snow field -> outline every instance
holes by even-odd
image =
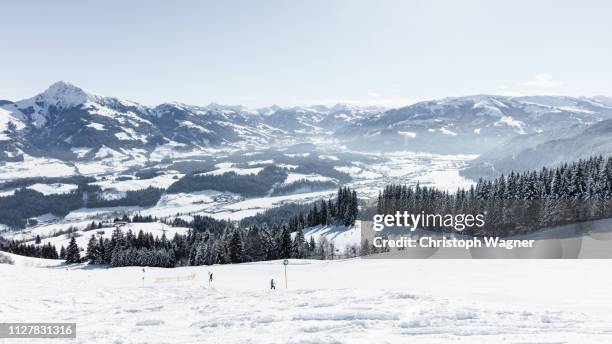
[[[185,175],[183,174],[177,173],[168,173],[148,179],[139,179],[118,181],[106,180],[96,182],[91,184],[100,186],[103,190],[112,189],[122,192],[141,190],[150,187],[165,189]]]
[[[24,161],[10,162],[4,162],[0,171],[0,180],[12,180],[21,178],[36,177],[61,177],[73,175],[75,174],[75,168],[61,161],[54,159],[40,158],[34,157],[24,154]]]
[[[233,167],[234,163],[227,162],[225,163],[219,163],[214,166],[218,168],[215,170],[203,173],[199,173],[198,175],[222,175],[229,172],[234,172],[238,175],[255,175],[262,171],[265,168],[261,167],[249,168],[245,168]]]
[[[78,322],[76,343],[400,343],[608,343],[612,340],[612,298],[607,290],[612,278],[608,273],[611,262],[602,260],[548,260],[526,261],[511,260],[467,261],[433,260],[386,260],[352,259],[336,261],[291,260],[288,270],[288,289],[284,288],[283,267],[280,261],[215,266],[189,267],[171,269],[135,267],[111,269],[82,266],[38,268],[21,265],[0,265],[0,272],[7,277],[0,280],[0,287],[9,297],[0,299],[0,321],[55,321]],[[215,278],[211,287],[206,281],[207,271],[212,271]],[[276,279],[277,291],[268,291],[270,278]]]
[[[38,183],[30,186],[28,188],[42,193],[45,195],[69,193],[79,187],[75,184],[62,184],[64,183],[46,184]]]
[[[334,181],[334,179],[329,177],[324,176],[317,174],[305,174],[290,172],[284,182],[283,181],[282,185],[289,185],[298,181],[303,180],[315,182],[319,182]]]
[[[335,254],[343,254],[346,247],[355,245],[359,247],[361,243],[361,221],[357,221],[355,226],[348,228],[344,226],[333,226],[335,225],[309,227],[304,229],[304,234],[306,242],[309,242],[311,236],[317,244],[319,242],[320,238],[325,237],[329,242],[333,242],[337,251],[339,251]]]
[[[269,197],[246,198],[232,193],[213,191],[205,191],[189,193],[171,194],[163,195],[157,205],[151,208],[141,211],[141,215],[151,215],[159,217],[168,216],[172,216],[178,213],[192,215],[201,215],[210,216],[217,219],[222,219],[239,220],[245,217],[251,216],[270,208],[276,207],[288,202],[308,202],[328,197],[334,194],[335,190]]]

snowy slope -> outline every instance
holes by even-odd
[[[162,175],[147,179],[119,180],[121,181],[105,180],[96,182],[91,184],[100,186],[103,190],[111,189],[122,192],[128,191],[141,190],[150,187],[167,189],[167,188],[178,179],[184,175],[171,171],[166,171],[166,173]]]
[[[54,267],[59,267],[64,264],[63,260],[48,259],[36,258],[28,257],[0,251],[0,261],[5,261],[8,259],[10,265],[17,267],[37,267],[41,268]]]
[[[575,161],[597,155],[608,156],[612,155],[612,145],[610,138],[612,131],[612,120],[605,120],[591,125],[585,128],[581,127],[534,134],[512,139],[505,144],[495,148],[483,154],[477,159],[470,163],[470,165],[463,173],[469,177],[496,176],[502,173],[507,174],[511,171],[521,171],[538,169],[544,166],[555,166],[570,161]]]
[[[288,270],[288,289],[284,288],[282,264],[278,261],[234,265],[191,267],[170,269],[133,267],[112,269],[84,267],[46,268],[0,265],[0,289],[10,297],[0,299],[0,321],[62,321],[78,323],[76,343],[361,343],[561,343],[576,344],[612,342],[612,297],[608,291],[612,276],[604,272],[612,267],[607,260],[540,260],[532,261],[510,260],[469,261],[435,260],[379,260],[353,259],[338,261],[291,261]],[[208,270],[216,277],[210,287],[205,280]],[[270,278],[277,282],[277,291],[268,291]]]
[[[312,238],[317,243],[321,238],[325,238],[328,242],[333,242],[337,251],[337,254],[343,254],[346,247],[359,246],[361,242],[361,225],[360,221],[357,221],[355,226],[350,227],[329,225],[325,226],[321,226],[309,227],[304,229],[304,235],[307,243]]]

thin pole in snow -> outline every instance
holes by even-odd
[[[285,285],[286,289],[288,288],[287,285],[287,266],[289,263],[289,262],[286,258],[283,262],[285,275]]]

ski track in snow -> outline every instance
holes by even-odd
[[[381,261],[354,259],[341,261],[291,261],[289,268],[289,289],[284,288],[280,261],[232,265],[168,269],[146,268],[144,286],[141,279],[142,271],[138,267],[111,269],[84,267],[28,267],[22,262],[14,266],[0,264],[0,271],[4,277],[0,282],[0,289],[8,296],[0,299],[0,322],[39,321],[77,322],[77,343],[408,343],[612,343],[612,323],[609,316],[612,305],[608,296],[597,309],[592,307],[611,278],[599,277],[592,293],[572,296],[573,286],[561,285],[547,294],[546,289],[565,272],[587,267],[600,268],[610,265],[603,261],[562,262],[538,261],[535,268],[518,271],[522,263],[515,261]],[[543,285],[528,289],[520,279],[488,281],[482,286],[471,278],[484,276],[497,271],[510,272],[511,277],[541,277]],[[211,287],[205,280],[208,271],[213,271],[215,279]],[[275,278],[278,290],[267,290],[271,276]],[[445,270],[456,271],[449,276],[442,274]],[[468,286],[453,283],[458,280],[465,284],[472,281]]]

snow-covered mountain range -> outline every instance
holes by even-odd
[[[331,131],[381,109],[361,108],[346,105],[282,108],[275,106],[251,111],[241,106],[226,106],[215,104],[198,106],[176,103],[167,103],[151,107],[115,98],[94,95],[66,82],[57,82],[42,93],[31,98],[15,102],[4,100],[0,101],[0,160],[18,161],[23,154],[52,157],[68,160],[94,158],[102,150],[150,152],[160,146],[168,145],[176,149],[186,150],[196,148],[238,144],[268,145],[288,139],[294,139],[296,135],[306,135]]]
[[[396,149],[400,147],[407,149],[442,153],[457,152],[481,153],[499,145],[512,138],[573,127],[584,127],[612,117],[612,107],[607,97],[581,98],[553,96],[509,97],[500,96],[478,95],[421,102],[410,106],[391,110],[364,119],[342,128],[338,131],[339,137],[356,138],[351,146],[360,148],[376,146],[382,149]]]
[[[612,99],[605,97],[581,97],[547,96],[514,97],[481,95],[431,100],[396,109],[386,109],[339,104],[334,106],[285,107],[273,106],[254,110],[239,106],[229,106],[214,104],[199,106],[176,103],[167,103],[151,107],[116,98],[94,95],[66,82],[57,82],[41,93],[31,98],[17,101],[0,100],[0,161],[21,161],[24,155],[57,158],[65,161],[94,160],[112,154],[147,156],[153,152],[173,150],[187,151],[214,147],[263,147],[293,143],[308,142],[321,137],[341,143],[350,149],[387,151],[408,150],[441,153],[484,153],[480,163],[488,166],[492,156],[508,155],[513,159],[520,151],[552,140],[565,139],[586,130],[590,142],[608,136],[610,126],[601,125],[600,129],[587,129],[605,120],[612,120]],[[504,149],[512,141],[512,149]]]

